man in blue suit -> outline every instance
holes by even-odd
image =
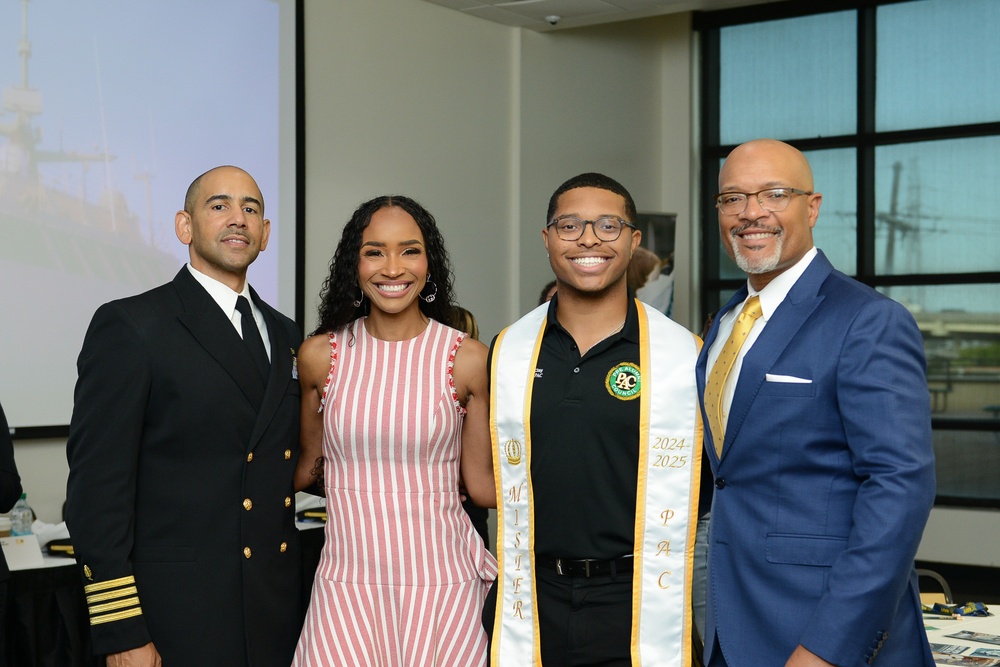
[[[913,562],[935,494],[929,401],[921,336],[911,315],[899,304],[835,270],[811,240],[823,195],[814,192],[810,166],[801,152],[779,141],[759,140],[736,147],[722,167],[717,201],[721,239],[727,252],[748,276],[748,281],[721,310],[707,336],[696,370],[706,427],[706,453],[715,477],[709,552],[705,660],[710,667],[839,665],[933,666],[922,621]]]

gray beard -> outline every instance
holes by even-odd
[[[769,256],[753,260],[743,255],[735,234],[731,236],[730,240],[734,254],[734,260],[738,267],[745,273],[749,275],[762,274],[771,272],[775,270],[780,262],[781,253],[783,245],[783,234],[777,236],[774,252]]]

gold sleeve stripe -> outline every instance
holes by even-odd
[[[91,593],[128,585],[134,585],[135,581],[134,576],[130,575],[116,579],[89,584],[84,587],[86,593]]]
[[[96,605],[91,605],[89,609],[91,616],[117,609],[122,609],[128,607],[139,607],[139,600],[137,596],[104,604]]]
[[[87,596],[87,600],[88,604],[105,601],[111,599],[119,598],[130,595],[137,595],[137,590],[135,586],[130,586],[111,591]]]
[[[142,611],[139,606],[119,612],[90,618],[90,624],[95,625],[122,620],[140,615],[142,615]]]

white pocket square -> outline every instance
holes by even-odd
[[[806,379],[788,375],[770,374],[765,374],[765,380],[768,382],[805,384],[812,383],[812,379]]]

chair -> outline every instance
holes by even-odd
[[[917,569],[918,581],[921,603],[931,607],[934,603],[953,604],[951,590],[945,579],[938,573],[932,570],[926,569]],[[931,586],[931,590],[927,590],[926,585],[931,580],[936,584]]]

